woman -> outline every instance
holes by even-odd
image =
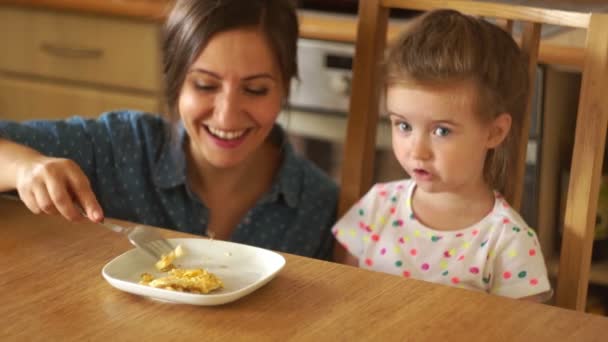
[[[90,220],[101,221],[106,216],[155,225],[312,257],[328,258],[333,240],[330,229],[335,213],[337,189],[331,180],[309,162],[294,155],[283,131],[275,122],[288,96],[290,81],[297,73],[296,52],[298,25],[294,7],[286,0],[178,0],[166,22],[163,47],[166,94],[171,120],[134,111],[107,112],[95,121],[75,117],[64,121],[0,122],[0,164],[7,165],[0,172],[0,191],[15,190],[33,213],[59,214],[72,221],[81,219],[77,206],[81,206]]]

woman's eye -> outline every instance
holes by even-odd
[[[266,95],[268,92],[268,88],[263,87],[259,88],[251,87],[246,87],[245,90],[246,93],[253,95],[259,96]]]
[[[217,87],[217,86],[210,84],[203,83],[199,83],[195,82],[194,85],[197,90],[206,91],[212,91],[218,88]]]
[[[434,132],[435,135],[440,136],[447,136],[450,132],[451,131],[447,128],[443,127],[437,127]]]

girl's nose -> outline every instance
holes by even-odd
[[[429,159],[432,155],[431,149],[427,138],[419,136],[412,139],[411,143],[410,154],[412,158],[419,160],[425,160]]]

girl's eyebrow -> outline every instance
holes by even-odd
[[[400,114],[395,113],[391,111],[387,111],[386,114],[388,116],[394,116],[405,120],[406,119],[405,116],[404,116]]]
[[[457,127],[461,126],[460,124],[452,120],[448,119],[438,119],[440,120],[435,120],[434,119],[433,124],[437,125],[438,124],[443,124],[452,126]],[[389,111],[387,111],[387,116],[392,116],[407,121],[407,118],[403,115]]]
[[[214,72],[201,68],[194,68],[190,70],[189,69],[189,73],[200,73],[205,74],[217,79],[222,79],[222,77],[218,74]],[[271,74],[267,73],[258,73],[260,74],[255,74],[244,77],[242,80],[247,81],[260,78],[266,78],[276,82],[276,80]]]
[[[452,120],[438,120],[433,122],[436,124],[446,124],[448,125],[457,127],[461,125],[460,124]]]

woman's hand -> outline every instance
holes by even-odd
[[[16,188],[22,201],[34,213],[59,214],[71,221],[81,221],[83,217],[77,205],[82,208],[90,220],[98,222],[103,220],[103,212],[91,188],[89,180],[80,167],[73,161],[69,159],[48,157],[40,155],[20,160],[16,165]]]

